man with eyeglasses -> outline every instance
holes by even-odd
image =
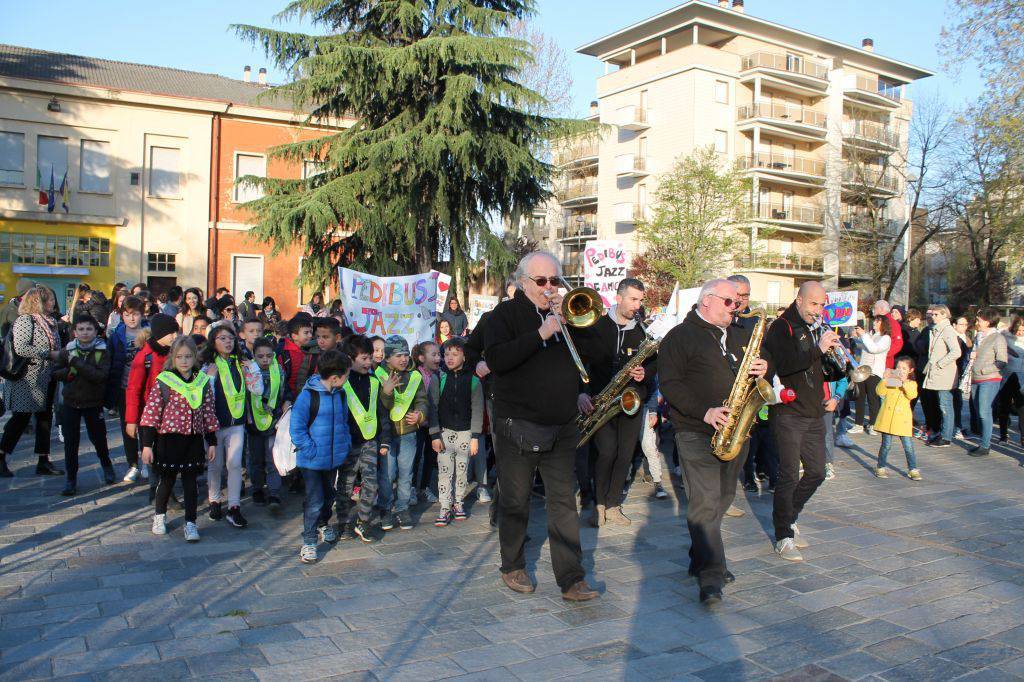
[[[804,282],[799,288],[796,299],[768,328],[763,346],[766,356],[771,359],[773,370],[783,385],[796,394],[792,402],[775,404],[770,409],[770,419],[779,454],[779,478],[774,495],[773,520],[777,552],[784,560],[803,561],[800,551],[810,545],[800,534],[795,522],[804,506],[825,479],[825,399],[822,360],[824,354],[840,344],[838,335],[816,323],[822,317],[827,292],[819,282]]]
[[[538,251],[525,255],[514,274],[519,287],[510,299],[500,303],[492,310],[484,330],[484,354],[493,377],[494,417],[493,429],[500,491],[498,524],[502,579],[506,586],[517,593],[532,593],[536,588],[526,572],[524,548],[529,517],[531,493],[535,472],[539,469],[545,485],[548,533],[553,572],[564,599],[573,602],[588,601],[599,596],[584,580],[575,490],[575,452],[580,433],[576,423],[580,377],[558,326],[562,297],[559,292],[561,267],[558,259],[548,252]],[[573,339],[582,357],[587,358],[593,334],[591,330],[573,329]]]
[[[736,284],[726,279],[715,279],[702,286],[696,304],[681,323],[667,333],[660,346],[657,366],[661,393],[668,403],[687,494],[687,525],[691,541],[689,573],[698,579],[700,602],[711,606],[721,601],[723,585],[735,579],[727,569],[721,527],[723,515],[734,499],[738,475],[746,456],[746,449],[729,463],[720,460],[711,453],[711,436],[727,423],[730,409],[723,406],[731,391],[744,356],[744,346],[749,336],[732,325],[733,315],[740,303]],[[760,358],[750,364],[751,377],[763,377],[767,370],[767,362]]]

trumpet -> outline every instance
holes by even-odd
[[[563,299],[560,314],[554,313],[559,327],[559,331],[565,340],[566,345],[584,383],[589,383],[590,379],[587,371],[567,329],[566,325],[578,328],[587,328],[596,323],[604,312],[604,305],[599,293],[594,289],[587,287],[578,287],[569,290]],[[550,299],[556,294],[544,292],[545,297]],[[565,280],[559,279],[565,285]]]
[[[849,379],[852,383],[860,383],[866,380],[872,373],[870,367],[858,363],[844,346],[840,342],[825,354],[825,361],[828,366],[825,374],[839,375],[833,380],[837,380],[844,374],[848,375]],[[824,317],[820,315],[816,317],[824,329],[834,332],[833,328],[825,321]]]

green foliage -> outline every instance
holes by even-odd
[[[672,277],[683,288],[693,287],[718,274],[732,269],[732,258],[743,242],[734,226],[744,214],[749,201],[750,183],[736,168],[726,167],[712,146],[696,150],[691,156],[678,160],[671,171],[660,177],[652,219],[637,225],[638,240],[648,246],[644,254],[646,266],[655,274]]]
[[[325,172],[304,180],[243,178],[263,189],[265,196],[246,205],[256,216],[253,235],[282,249],[296,243],[309,254],[305,276],[312,284],[328,279],[337,262],[384,275],[426,271],[441,257],[456,269],[484,256],[499,264],[510,258],[489,226],[495,216],[524,214],[546,199],[551,168],[534,153],[545,139],[575,125],[538,114],[544,98],[516,81],[518,69],[533,59],[530,43],[507,36],[509,25],[533,13],[532,0],[294,0],[278,18],[308,20],[324,32],[315,36],[244,25],[234,27],[239,35],[263,47],[276,64],[294,75],[292,82],[267,90],[266,97],[289,99],[315,126],[347,119],[354,123],[342,131],[326,129],[317,139],[279,146],[271,154],[295,161],[321,159]]]

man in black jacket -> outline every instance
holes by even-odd
[[[701,602],[710,605],[722,599],[722,586],[733,578],[727,570],[721,526],[723,516],[735,496],[738,473],[746,456],[745,451],[729,462],[720,461],[711,453],[711,436],[728,421],[730,409],[723,406],[730,393],[744,355],[744,344],[749,335],[731,325],[734,311],[740,303],[734,283],[722,278],[705,283],[696,303],[683,322],[667,333],[660,346],[657,366],[661,393],[668,403],[687,494],[687,524],[691,540],[689,573],[698,579]],[[751,363],[750,376],[763,377],[767,370],[766,360],[758,359]]]
[[[773,519],[777,551],[782,558],[792,561],[803,561],[799,550],[808,546],[795,525],[798,515],[825,477],[825,428],[823,418],[825,413],[824,376],[822,365],[822,355],[840,343],[838,336],[818,324],[826,301],[826,291],[819,282],[805,282],[799,288],[796,300],[769,327],[764,342],[765,354],[771,359],[773,370],[784,386],[795,391],[795,401],[772,405],[770,418],[780,457],[780,477],[774,495]],[[802,462],[804,469],[803,476],[798,472]]]
[[[625,278],[618,286],[615,298],[616,304],[594,325],[595,351],[589,362],[591,378],[579,400],[580,412],[590,414],[594,408],[592,401],[639,349],[647,334],[639,323],[639,311],[642,306],[645,292],[643,283],[633,278]],[[621,510],[622,493],[642,427],[642,413],[638,411],[632,415],[620,413],[611,419],[594,434],[593,441],[598,453],[594,469],[595,503],[592,525],[599,527],[605,523],[628,526],[631,522]],[[628,386],[639,392],[639,405],[646,401],[651,381],[644,365],[631,370]],[[646,365],[653,365],[653,357]]]
[[[515,592],[528,593],[535,589],[525,570],[524,550],[534,472],[539,469],[545,484],[549,539],[553,571],[564,598],[569,601],[586,601],[599,596],[585,582],[574,488],[574,454],[580,431],[576,425],[579,377],[555,317],[561,307],[559,260],[547,252],[534,252],[524,257],[515,273],[521,287],[510,300],[499,303],[489,317],[484,329],[486,362],[494,376],[494,431],[500,491],[499,533],[502,581]],[[574,342],[589,338],[588,330],[577,330]]]

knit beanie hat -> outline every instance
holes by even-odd
[[[169,315],[163,314],[155,314],[149,320],[152,339],[158,340],[169,334],[178,333],[179,327],[175,319]]]
[[[384,357],[387,359],[395,355],[399,355],[403,354],[408,355],[410,354],[408,343],[405,338],[399,335],[391,335],[385,341],[385,346]]]

